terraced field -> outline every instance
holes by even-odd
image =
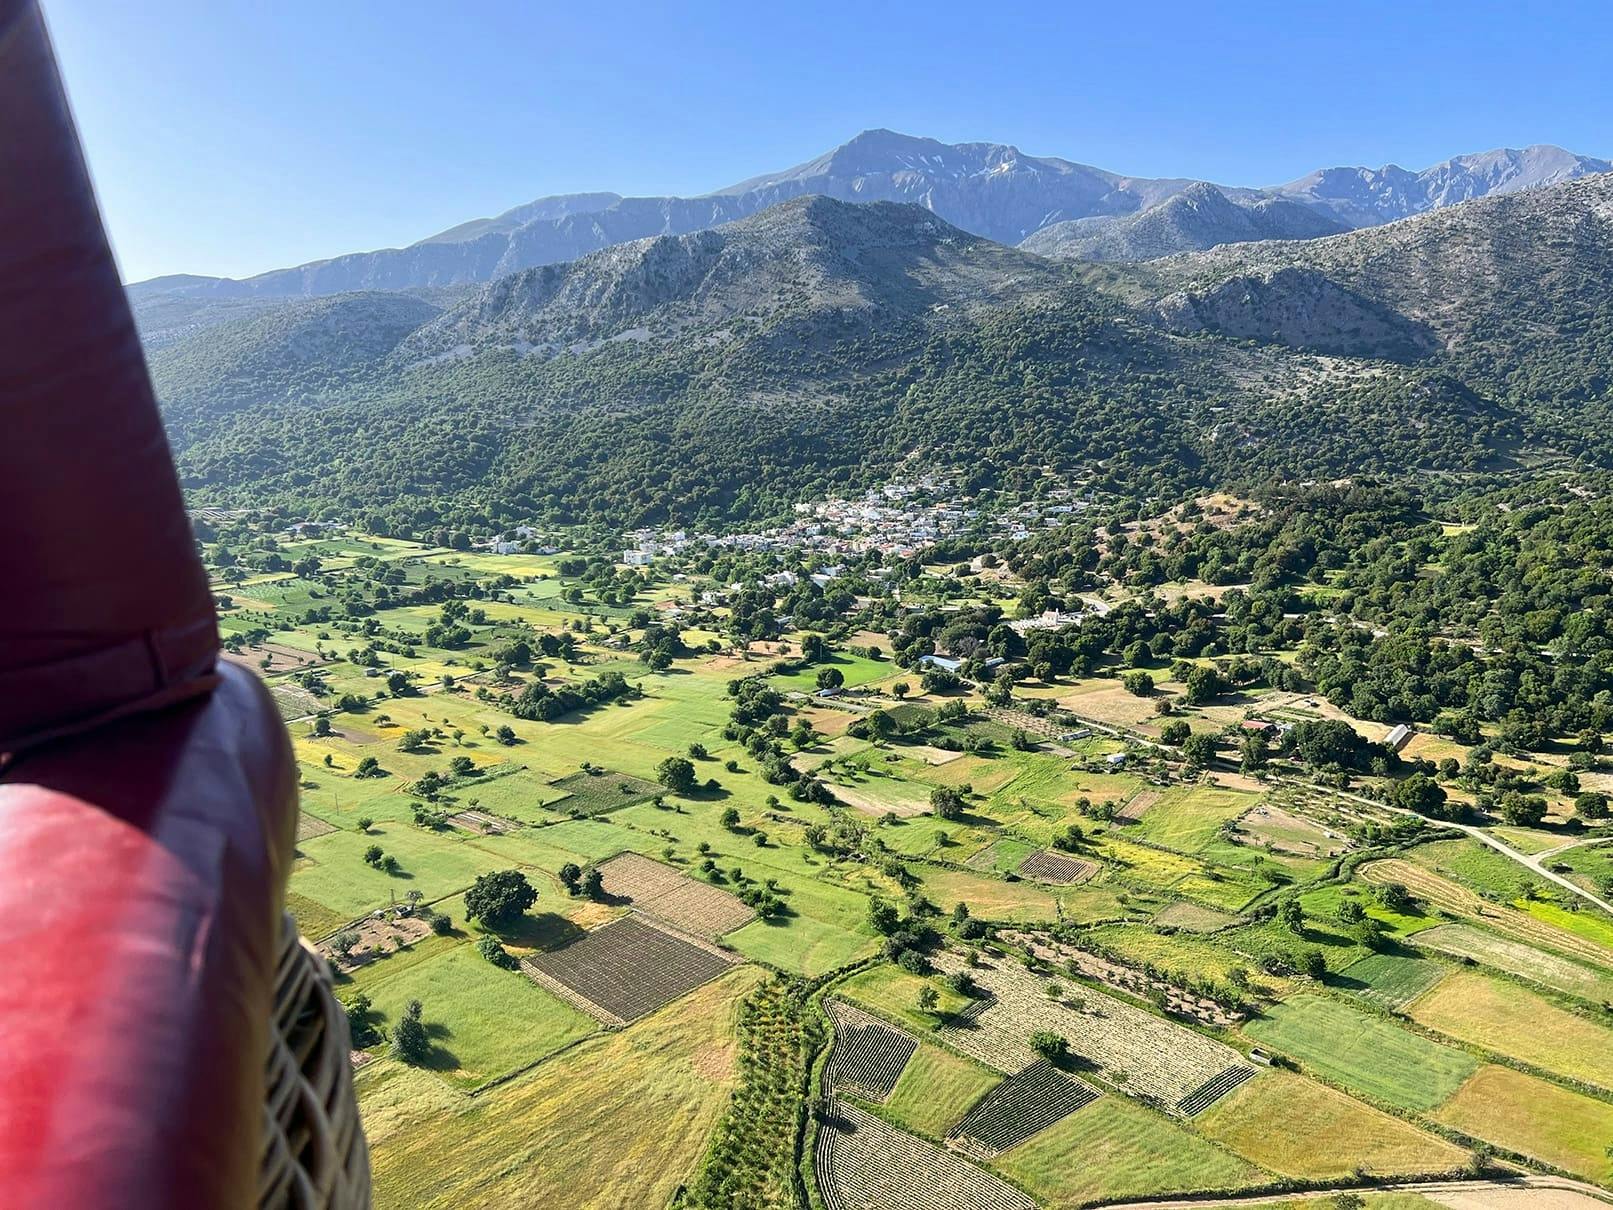
[[[592,931],[564,948],[527,958],[525,967],[538,983],[608,1025],[620,1025],[638,1019],[729,970],[739,959],[711,946],[677,936],[632,913]]]
[[[1058,1071],[1044,1059],[1039,1059],[996,1086],[976,1103],[949,1134],[949,1141],[976,1158],[988,1160],[1026,1140],[1100,1097],[1098,1091],[1083,1081]]]
[[[970,971],[976,983],[993,998],[978,1002],[970,1014],[947,1021],[940,1034],[960,1051],[1011,1075],[1037,1059],[1027,1041],[1034,1032],[1047,1030],[1067,1038],[1071,1051],[1108,1082],[1170,1111],[1181,1112],[1180,1102],[1199,1093],[1229,1070],[1248,1067],[1239,1053],[1232,1048],[1104,993],[1080,985],[1057,998],[1048,994],[1051,981],[1001,959]],[[963,968],[957,955],[943,954],[936,964],[946,971]]]
[[[831,1101],[818,1133],[814,1159],[814,1173],[827,1210],[1037,1210],[1028,1197],[996,1177],[845,1102]]]
[[[755,913],[734,894],[692,877],[672,867],[635,853],[624,853],[598,865],[606,895],[613,899],[624,900],[637,910],[662,920],[686,932],[713,939],[741,927],[754,918]]]
[[[835,1040],[824,1074],[824,1091],[830,1094],[844,1090],[877,1102],[885,1100],[895,1087],[917,1046],[916,1040],[905,1032],[841,1000],[825,1000],[825,1008],[834,1026]]]

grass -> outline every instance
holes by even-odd
[[[888,1115],[901,1124],[921,1134],[942,1139],[976,1101],[1000,1081],[998,1074],[934,1045],[922,1042],[907,1065],[885,1105]]]
[[[836,994],[862,1005],[878,1014],[900,1022],[922,1035],[935,1029],[943,1016],[960,1010],[970,1003],[969,999],[953,991],[936,978],[915,975],[890,965],[881,964],[858,973],[836,988]],[[936,1012],[918,1010],[916,1003],[919,992],[927,985],[939,993]]]
[[[1378,1177],[1442,1172],[1460,1167],[1467,1154],[1459,1148],[1390,1115],[1363,1104],[1332,1088],[1291,1073],[1271,1071],[1252,1079],[1194,1120],[1198,1132],[1228,1147],[1262,1167],[1286,1177],[1305,1180],[1344,1178],[1361,1168]]]
[[[1176,1193],[1223,1191],[1259,1183],[1264,1179],[1254,1167],[1155,1113],[1122,1099],[1105,1096],[999,1157],[994,1165],[1029,1192],[1040,1204],[1053,1210],[1084,1206],[1094,1201],[1159,1196]]]
[[[642,1206],[664,1205],[695,1166],[735,1084],[734,1002],[753,987],[760,974],[743,967],[619,1033],[597,1036],[511,1082],[471,1100],[444,1095],[440,1082],[388,1060],[361,1074],[358,1093],[371,1148],[377,1206],[504,1207],[513,1205]]]
[[[1544,900],[1522,900],[1515,905],[1536,919],[1594,943],[1606,952],[1609,961],[1613,961],[1613,921],[1595,909],[1572,910],[1552,901]]]
[[[640,803],[664,791],[657,784],[612,771],[599,773],[577,773],[554,782],[553,787],[566,796],[551,802],[552,809],[563,814],[593,815]]]
[[[1438,962],[1389,954],[1372,954],[1349,966],[1338,977],[1338,981],[1377,1006],[1386,1009],[1399,1009],[1422,995],[1441,981],[1448,970]]]
[[[1606,1149],[1613,1136],[1613,1104],[1593,1099],[1507,1068],[1485,1065],[1435,1116],[1439,1121],[1503,1147],[1528,1155],[1604,1185],[1613,1180],[1613,1161]]]
[[[1447,1100],[1480,1065],[1470,1056],[1340,1003],[1314,995],[1303,995],[1272,1007],[1242,1028],[1253,1040],[1294,1057],[1324,1077],[1404,1109],[1427,1112]]]
[[[1613,1031],[1555,1006],[1540,996],[1481,974],[1461,971],[1410,1007],[1411,1017],[1430,1028],[1543,1069],[1613,1090]]]
[[[428,960],[410,965],[390,966],[391,958],[379,967],[379,977],[364,982],[382,1024],[390,1028],[409,999],[420,999],[434,1047],[425,1066],[461,1086],[473,1086],[539,1059],[597,1030],[595,1022],[541,989],[521,974],[496,968],[468,944],[461,944]]]
[[[1216,840],[1223,825],[1246,812],[1259,801],[1259,795],[1231,789],[1201,785],[1174,789],[1164,794],[1129,832],[1159,845],[1189,853],[1199,852]]]
[[[1466,958],[1545,986],[1595,1002],[1613,1001],[1613,978],[1589,966],[1467,924],[1452,923],[1423,932],[1416,941],[1419,945]]]

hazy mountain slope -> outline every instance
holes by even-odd
[[[1319,170],[1278,188],[1279,195],[1301,202],[1329,214],[1351,228],[1373,226],[1482,197],[1556,185],[1572,179],[1613,169],[1613,162],[1575,154],[1551,145],[1535,145],[1521,149],[1506,148],[1456,157],[1416,173],[1391,165],[1377,169],[1340,167]]]
[[[132,298],[152,289],[215,299],[319,296],[359,290],[393,290],[478,284],[530,267],[566,262],[615,244],[661,235],[689,234],[755,214],[780,202],[815,194],[846,201],[894,201],[921,204],[956,226],[1002,243],[1017,243],[1048,225],[1091,218],[1125,218],[1161,205],[1195,183],[1190,179],[1130,177],[1053,157],[1029,157],[1011,145],[987,143],[950,144],[874,129],[810,161],[697,197],[624,197],[608,192],[542,197],[494,217],[472,220],[404,248],[355,253],[241,279],[169,277],[130,286]],[[1290,199],[1352,226],[1386,221],[1491,191],[1541,186],[1608,165],[1602,162],[1545,147],[1461,157],[1420,173],[1355,168],[1327,169],[1275,190],[1220,188],[1235,203]],[[1287,211],[1268,207],[1256,228],[1239,238],[1262,238],[1260,227],[1294,238],[1312,235]],[[1163,250],[1210,246],[1202,233]],[[1129,243],[1122,238],[1104,256],[1124,260]],[[1146,227],[1137,238],[1149,252],[1165,235],[1150,236]]]
[[[1019,246],[1044,256],[1081,260],[1134,262],[1231,243],[1276,239],[1310,239],[1348,230],[1343,224],[1299,202],[1273,197],[1237,203],[1213,185],[1198,182],[1153,207],[1126,217],[1080,219],[1051,224],[1030,235]]]

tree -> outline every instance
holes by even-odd
[[[363,854],[363,860],[369,865],[378,867],[383,857],[383,851],[379,845],[372,844],[366,848]]]
[[[965,809],[965,800],[957,787],[939,786],[932,789],[930,799],[933,814],[938,818],[946,820],[957,820],[963,816]]]
[[[1189,705],[1201,705],[1210,701],[1227,691],[1228,686],[1220,670],[1212,665],[1196,665],[1188,675],[1184,683],[1184,696]]]
[[[504,746],[511,746],[516,743],[517,737],[512,727],[506,724],[498,727],[494,734],[497,742]]]
[[[1147,671],[1139,670],[1133,670],[1124,674],[1122,678],[1122,684],[1126,691],[1136,696],[1143,697],[1151,695],[1155,689],[1155,683],[1152,676]]]
[[[361,833],[368,833],[374,821],[370,816],[359,816],[355,822]]]
[[[1607,794],[1595,791],[1581,792],[1576,798],[1574,806],[1576,815],[1585,820],[1603,820],[1609,817],[1609,804]]]
[[[1032,1033],[1028,1041],[1031,1049],[1041,1057],[1054,1066],[1062,1066],[1069,1061],[1069,1045],[1066,1038],[1050,1030],[1039,1030]]]
[[[695,790],[697,783],[695,766],[686,757],[670,756],[660,762],[656,769],[658,781],[675,793],[687,795]]]
[[[392,1054],[401,1061],[412,1066],[417,1066],[424,1062],[431,1049],[429,1035],[422,1021],[423,1006],[419,999],[410,999],[392,1032]]]
[[[897,681],[891,687],[892,694],[899,700],[904,699],[911,690],[910,683],[903,681]]]
[[[496,929],[510,925],[535,903],[538,894],[522,872],[514,869],[483,874],[477,877],[465,896],[467,918],[481,921],[485,926]]]
[[[353,950],[360,940],[359,934],[351,930],[343,930],[334,935],[329,942],[332,952],[341,962],[350,961]]]
[[[890,713],[882,708],[876,708],[865,717],[869,737],[877,743],[887,742],[897,731],[896,721]]]
[[[321,715],[315,719],[313,726],[313,735],[316,737],[329,737],[332,733],[332,727],[328,717]]]
[[[1279,909],[1278,915],[1283,924],[1292,932],[1296,934],[1303,934],[1305,917],[1301,906],[1296,898],[1288,898],[1283,901]]]
[[[1544,819],[1547,809],[1546,800],[1540,796],[1526,795],[1514,790],[1502,795],[1499,806],[1502,817],[1509,825],[1531,827],[1539,825]]]
[[[917,998],[917,1008],[923,1012],[932,1012],[938,1004],[938,994],[932,986],[925,984],[919,991]]]
[[[1438,817],[1442,815],[1447,798],[1446,791],[1432,778],[1421,772],[1415,772],[1395,784],[1391,791],[1390,798],[1393,805],[1425,815]]]
[[[1190,734],[1184,741],[1181,746],[1184,759],[1188,765],[1197,768],[1206,767],[1214,758],[1217,746],[1215,736],[1207,731]]]
[[[355,1049],[364,1049],[374,1045],[381,1040],[381,1034],[371,1019],[372,1009],[372,1000],[364,993],[360,991],[346,1007],[346,1012],[349,1029],[351,1046]]]
[[[482,956],[494,965],[507,970],[518,970],[518,962],[492,934],[484,934],[477,943],[477,950]]]
[[[816,678],[816,683],[819,689],[836,689],[844,686],[844,675],[839,668],[831,666],[819,669]]]
[[[370,778],[384,776],[384,771],[379,764],[377,758],[372,755],[362,757],[355,769],[355,778]]]
[[[829,647],[823,635],[815,632],[807,632],[803,637],[801,643],[801,658],[805,661],[811,663],[821,662],[829,658]]]
[[[899,917],[896,907],[880,899],[872,899],[869,904],[868,913],[869,922],[876,932],[887,936],[895,932],[899,925]]]
[[[602,898],[604,894],[603,877],[598,867],[590,867],[583,876],[581,884],[583,894],[589,898],[597,900]]]
[[[720,816],[720,823],[725,829],[732,830],[736,829],[740,822],[740,815],[735,807],[727,807]]]
[[[1191,729],[1189,724],[1185,719],[1170,719],[1161,726],[1161,739],[1163,743],[1175,747],[1180,747],[1188,738],[1191,734]]]
[[[559,870],[557,876],[567,891],[574,896],[578,894],[582,872],[581,868],[575,863],[568,862],[562,865]]]

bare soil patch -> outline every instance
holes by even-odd
[[[339,969],[350,971],[363,966],[389,952],[423,939],[431,932],[428,919],[415,915],[405,915],[397,911],[383,909],[360,921],[347,930],[356,934],[358,938],[347,961],[337,961],[329,939],[320,943],[316,948],[325,957],[337,962]]]

